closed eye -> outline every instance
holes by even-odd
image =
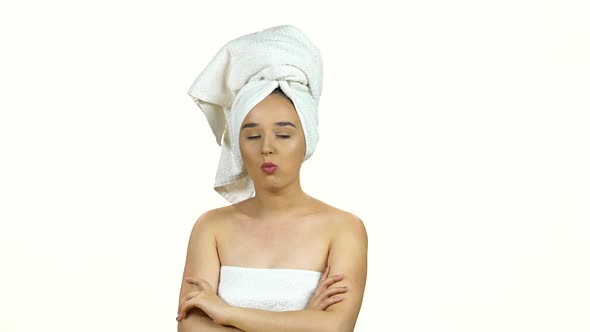
[[[260,135],[256,136],[248,136],[247,139],[256,139],[260,137]],[[283,138],[289,138],[292,136],[288,135],[277,135],[278,137]]]

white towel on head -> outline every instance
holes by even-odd
[[[292,25],[281,25],[252,33],[233,39],[222,47],[195,80],[188,93],[203,111],[221,149],[221,153],[215,179],[214,188],[218,193],[232,203],[237,203],[252,196],[254,192],[254,185],[244,166],[239,147],[239,129],[248,112],[274,90],[278,86],[291,99],[302,123],[306,144],[305,161],[312,155],[319,139],[318,126],[318,109],[322,86],[323,75],[322,58],[319,50],[302,31]]]

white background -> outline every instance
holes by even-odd
[[[212,189],[220,150],[202,112],[185,92],[210,59],[229,39],[281,24],[296,24],[320,48],[324,62],[324,82],[320,110],[320,140],[313,157],[302,166],[302,188],[310,195],[363,218],[369,237],[369,271],[363,304],[355,331],[561,331],[590,331],[590,323],[590,47],[589,1],[406,1],[394,2],[244,1],[115,1],[27,1],[0,4],[0,159],[0,331],[176,331],[176,309],[190,230],[198,217],[207,210],[229,204]]]

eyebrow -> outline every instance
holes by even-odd
[[[292,123],[288,121],[282,121],[280,122],[275,122],[274,125],[281,126],[291,126],[295,128],[297,127]],[[247,123],[243,125],[241,129],[249,128],[258,126],[258,123]]]

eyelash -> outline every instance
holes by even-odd
[[[290,138],[290,135],[276,135],[279,137],[284,139],[289,138]],[[261,137],[259,136],[249,136],[246,138],[250,140],[253,139]]]

